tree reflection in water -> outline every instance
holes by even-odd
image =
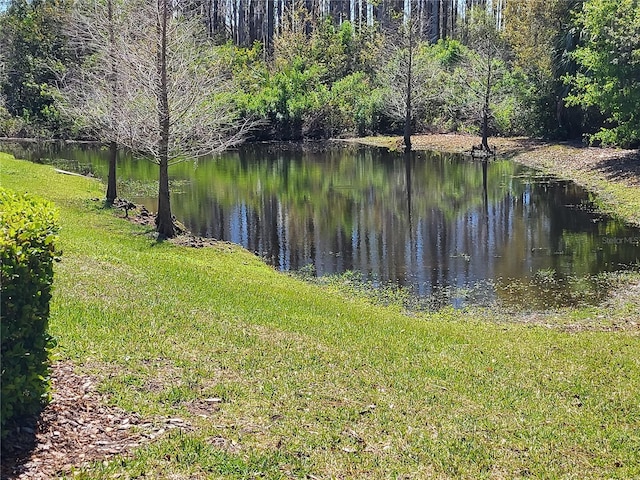
[[[588,194],[574,183],[551,180],[508,160],[475,161],[458,155],[429,152],[393,153],[378,149],[346,145],[306,147],[262,144],[249,145],[215,158],[177,165],[169,172],[174,185],[172,202],[175,214],[194,234],[234,242],[260,255],[277,268],[286,272],[312,264],[318,276],[360,271],[364,280],[407,286],[421,296],[482,286],[482,302],[498,299],[509,304],[523,299],[523,292],[528,291],[542,307],[559,302],[542,298],[554,290],[571,288],[572,279],[620,269],[639,262],[640,246],[631,242],[613,242],[612,238],[640,238],[640,233],[615,220],[596,215],[590,211]],[[119,160],[120,190],[125,195],[140,194],[129,199],[153,209],[156,201],[139,186],[156,180],[152,163],[123,156]],[[34,158],[66,162],[66,168],[92,172],[106,178],[108,152],[87,147],[66,147],[57,151],[30,153]],[[453,293],[445,298],[455,305],[463,304]],[[128,182],[137,190],[126,193]]]

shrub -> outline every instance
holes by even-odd
[[[375,88],[366,74],[362,72],[355,72],[333,83],[326,106],[330,111],[329,120],[326,126],[329,136],[344,134],[353,135],[363,135],[373,132],[377,129],[384,106],[381,89]]]
[[[24,129],[24,121],[19,117],[13,117],[6,108],[4,99],[0,94],[0,136],[9,137],[19,137]]]
[[[9,426],[24,417],[38,413],[47,399],[48,385],[48,350],[53,342],[47,331],[53,274],[53,261],[59,257],[55,247],[57,228],[57,213],[50,203],[27,194],[22,195],[0,188],[0,237],[1,285],[0,294],[1,354],[2,371],[0,376],[1,384],[1,437],[5,437]]]

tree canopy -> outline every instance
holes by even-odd
[[[218,118],[223,107],[228,119],[258,119],[263,127],[254,130],[252,138],[288,140],[369,134],[402,134],[406,123],[407,85],[411,84],[410,126],[415,131],[459,131],[481,135],[526,135],[551,138],[586,138],[593,142],[630,146],[638,145],[639,0],[325,0],[229,1],[205,0],[197,2],[171,2],[172,18],[198,26],[198,36],[187,56],[168,56],[169,63],[179,58],[170,85],[174,106],[189,104],[190,112],[212,110],[196,118],[178,114],[176,118],[193,119],[200,137],[210,130],[205,118]],[[88,16],[85,27],[94,37],[80,48],[68,28],[79,10],[114,4],[116,14],[144,3],[132,0],[64,3],[60,0],[8,0],[8,8],[0,12],[0,134],[7,136],[47,136],[91,138],[128,145],[155,156],[150,127],[152,106],[130,86],[151,81],[152,58],[133,58],[154,50],[148,38],[155,27],[142,18],[137,26],[115,25],[132,31],[115,35],[111,46],[128,47],[129,53],[121,55],[117,72],[124,90],[113,93],[113,53],[96,47],[98,38],[106,48],[110,31],[103,18]],[[63,79],[81,101],[85,111],[64,109],[57,96]],[[411,81],[407,78],[407,48],[397,41],[402,26],[411,25]],[[193,132],[175,136],[175,158],[191,155],[185,148],[193,137]],[[192,95],[194,85],[217,88],[217,93]],[[226,120],[210,127],[221,133],[230,122]],[[106,101],[109,88],[118,105]],[[127,121],[118,126],[117,120],[125,110]],[[140,75],[140,82],[130,82],[126,76]],[[146,65],[138,72],[135,65]]]
[[[0,96],[5,109],[15,119],[13,128],[16,132],[7,132],[0,124],[0,134],[9,134],[13,133],[25,136],[37,136],[63,133],[67,126],[61,118],[56,104],[56,81],[74,61],[64,31],[67,9],[63,2],[55,0],[11,0],[6,11],[0,13]]]
[[[596,106],[605,116],[608,122],[590,138],[606,144],[616,144],[626,146],[638,145],[640,141],[640,3],[636,0],[587,0],[576,14],[576,24],[581,30],[581,43],[572,55],[580,67],[579,72],[566,78],[573,87],[572,93],[568,98],[569,103],[586,107]]]

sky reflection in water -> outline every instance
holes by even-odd
[[[531,298],[524,300],[538,308],[572,303],[570,289],[601,288],[584,282],[599,273],[619,270],[638,264],[640,257],[640,231],[591,212],[588,193],[573,183],[553,181],[508,160],[492,160],[487,164],[457,155],[415,151],[409,156],[377,149],[344,145],[304,147],[273,145],[250,145],[215,158],[179,164],[171,168],[173,212],[194,234],[233,242],[255,252],[278,269],[291,272],[312,264],[319,276],[355,271],[375,284],[389,283],[406,286],[423,297],[447,291],[444,302],[458,306],[473,303],[522,303],[525,290]],[[120,194],[155,211],[154,184],[158,168],[152,163],[122,155],[119,161]],[[32,159],[49,162],[55,158],[59,165],[107,178],[106,152],[79,146],[29,153]]]

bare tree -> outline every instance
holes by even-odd
[[[67,30],[71,45],[75,48],[77,55],[86,58],[83,67],[70,73],[62,80],[63,88],[61,93],[63,98],[61,109],[87,126],[104,141],[109,144],[109,164],[106,197],[107,204],[112,205],[117,197],[116,166],[118,146],[121,142],[121,133],[127,120],[121,116],[121,93],[125,87],[124,80],[118,69],[118,63],[123,54],[127,32],[131,26],[126,23],[125,3],[121,0],[103,0],[94,2],[77,2],[72,10]]]
[[[423,116],[431,103],[441,96],[438,86],[438,80],[441,70],[436,60],[428,57],[428,44],[421,39],[419,23],[410,17],[406,17],[396,32],[387,33],[385,41],[387,45],[385,55],[387,61],[380,71],[380,81],[386,88],[385,102],[387,114],[392,118],[403,123],[403,138],[405,151],[411,151],[411,136],[418,117]]]
[[[118,48],[115,37],[115,20],[113,0],[107,0],[107,14],[109,45],[108,51],[109,55],[109,74],[107,78],[111,88],[111,97],[112,111],[115,112],[118,108],[118,95],[119,89],[117,69],[117,64],[116,49]],[[117,154],[118,147],[117,138],[112,138],[109,147],[110,154],[106,198],[107,203],[112,205],[117,197],[116,172]]]
[[[158,235],[172,238],[177,233],[170,205],[168,167],[174,163],[217,153],[242,140],[250,125],[249,121],[239,121],[229,95],[233,87],[232,82],[214,48],[209,42],[202,22],[194,16],[185,17],[171,0],[127,0],[124,27],[118,34],[122,48],[114,49],[118,83],[117,109],[110,108],[105,81],[94,74],[85,76],[86,83],[81,96],[85,105],[92,104],[91,112],[97,110],[114,119],[110,126],[118,143],[149,158],[159,165],[158,209],[156,223]],[[105,57],[101,56],[97,61],[105,63]],[[109,50],[103,42],[102,51]]]
[[[468,43],[472,50],[467,55],[465,71],[462,78],[466,88],[473,98],[471,110],[478,113],[481,130],[481,151],[491,152],[488,142],[489,124],[492,115],[491,106],[499,92],[498,87],[505,71],[505,61],[507,54],[507,47],[502,35],[497,27],[495,15],[490,11],[480,7],[473,7],[471,11],[470,22],[468,28]]]

